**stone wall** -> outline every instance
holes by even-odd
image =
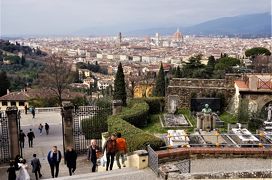
[[[201,174],[199,173],[185,174],[181,174],[177,172],[173,173],[168,173],[166,178],[165,176],[164,179],[171,180],[197,179],[229,179],[248,178],[272,178],[272,171],[247,171],[245,172],[228,172],[210,173],[205,173]]]
[[[222,94],[225,98],[225,102],[230,102],[235,93],[234,82],[236,80],[242,78],[241,75],[233,74],[227,74],[225,78],[226,79],[203,79],[181,78],[173,78],[170,82],[168,88],[167,86],[166,95],[166,102],[168,107],[169,96],[176,96],[176,94],[179,98],[178,104],[177,108],[187,107],[185,108],[190,108],[191,98],[191,97],[195,96],[200,97],[214,96]]]

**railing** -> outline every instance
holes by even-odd
[[[41,108],[35,108],[36,112],[36,113],[47,112],[60,112],[61,111],[61,107],[45,107]]]
[[[268,89],[272,90],[272,78],[268,79],[264,79],[258,78],[258,89]]]
[[[147,146],[148,154],[148,165],[154,173],[158,176],[159,174],[159,161],[157,153],[152,149],[150,145]]]
[[[267,135],[263,133],[255,134],[251,134],[250,136],[254,137],[254,139],[250,139],[246,141],[241,141],[243,140],[239,139],[239,135],[232,133],[223,133],[221,134],[218,133],[214,134],[187,134],[175,136],[173,135],[166,134],[162,137],[166,140],[167,144],[166,146],[160,148],[163,149],[168,148],[168,149],[184,147],[236,147],[240,148],[247,147],[257,148],[255,147],[266,148],[272,148],[272,143],[270,139],[272,135]],[[203,139],[205,143],[201,143],[189,141],[189,137],[193,138],[194,137],[199,137]],[[170,138],[174,138],[177,137],[184,137],[183,140],[174,139],[174,141],[179,142],[180,142],[180,145],[170,145],[170,140],[173,140]],[[209,138],[207,141],[207,137],[213,137],[215,138],[211,141]],[[221,138],[221,142],[219,138],[219,136]]]

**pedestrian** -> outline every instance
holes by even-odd
[[[71,177],[73,173],[74,175],[76,168],[76,166],[77,154],[73,148],[69,146],[68,145],[67,150],[65,154],[65,158],[67,165],[67,166],[69,170],[69,174]]]
[[[10,166],[7,170],[8,174],[8,180],[16,180],[16,171],[15,162],[13,161],[10,162]]]
[[[25,114],[27,114],[28,108],[28,106],[26,105],[24,106],[25,110]]]
[[[57,146],[53,146],[51,151],[49,151],[47,158],[50,166],[51,172],[51,174],[52,178],[57,177],[58,177],[59,169],[59,165],[61,161],[62,156],[60,151],[57,148]],[[54,175],[54,170],[56,170],[55,173]]]
[[[44,125],[40,124],[38,130],[39,128],[40,135],[42,135],[43,126]]]
[[[49,133],[49,126],[46,122],[45,124],[45,128],[47,136]]]
[[[107,161],[106,166],[106,170],[107,172],[110,165],[110,169],[111,171],[113,166],[114,160],[114,159],[116,152],[117,148],[116,150],[116,135],[114,134],[112,134],[105,143],[103,147],[103,155],[106,150],[106,155]]]
[[[88,154],[87,159],[91,161],[92,171],[93,172],[97,171],[96,170],[97,164],[97,154],[99,151],[99,147],[98,147],[95,139],[93,139],[92,138],[91,143],[88,149]]]
[[[30,176],[27,170],[28,168],[28,164],[27,166],[26,160],[21,158],[20,161],[22,162],[18,163],[19,169],[20,167],[18,178],[17,176],[16,180],[30,180]]]
[[[36,157],[36,154],[33,154],[33,159],[31,160],[32,172],[33,173],[35,173],[35,176],[36,180],[38,180],[38,179],[42,177],[42,175],[40,171],[41,167],[41,164],[39,158]],[[38,177],[39,174],[39,178]]]
[[[25,136],[26,138],[25,132],[24,134],[23,130],[20,130],[19,137],[19,143],[21,148],[24,148]]]
[[[14,164],[16,171],[19,170],[18,162],[19,164],[20,162],[21,156],[20,155],[16,155],[15,159],[14,160]]]
[[[31,112],[34,119],[35,117],[35,107],[32,107]]]
[[[33,140],[35,137],[34,133],[31,128],[29,133],[28,131],[27,137],[28,136],[29,147],[33,147]]]
[[[124,161],[125,163],[125,157],[124,157],[127,152],[127,144],[125,139],[121,137],[121,133],[117,133],[116,145],[117,149],[116,157],[117,165],[119,168],[120,169],[121,169],[120,160],[119,160],[121,156],[122,162],[123,167],[126,167]]]

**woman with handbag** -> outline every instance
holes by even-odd
[[[92,139],[91,142],[90,146],[89,146],[87,159],[91,161],[92,165],[92,172],[95,172],[96,171],[97,161],[99,154],[99,148],[96,143],[96,140],[94,139]]]

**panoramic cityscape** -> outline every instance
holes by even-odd
[[[272,52],[271,0],[252,1],[248,0],[231,0],[227,1],[209,0],[186,1],[182,0],[155,0],[145,1],[121,0],[113,1],[107,0],[79,1],[65,0],[1,0],[0,59],[0,179],[17,180],[44,179],[132,179],[167,180],[184,179],[244,179],[253,178],[272,179]]]

